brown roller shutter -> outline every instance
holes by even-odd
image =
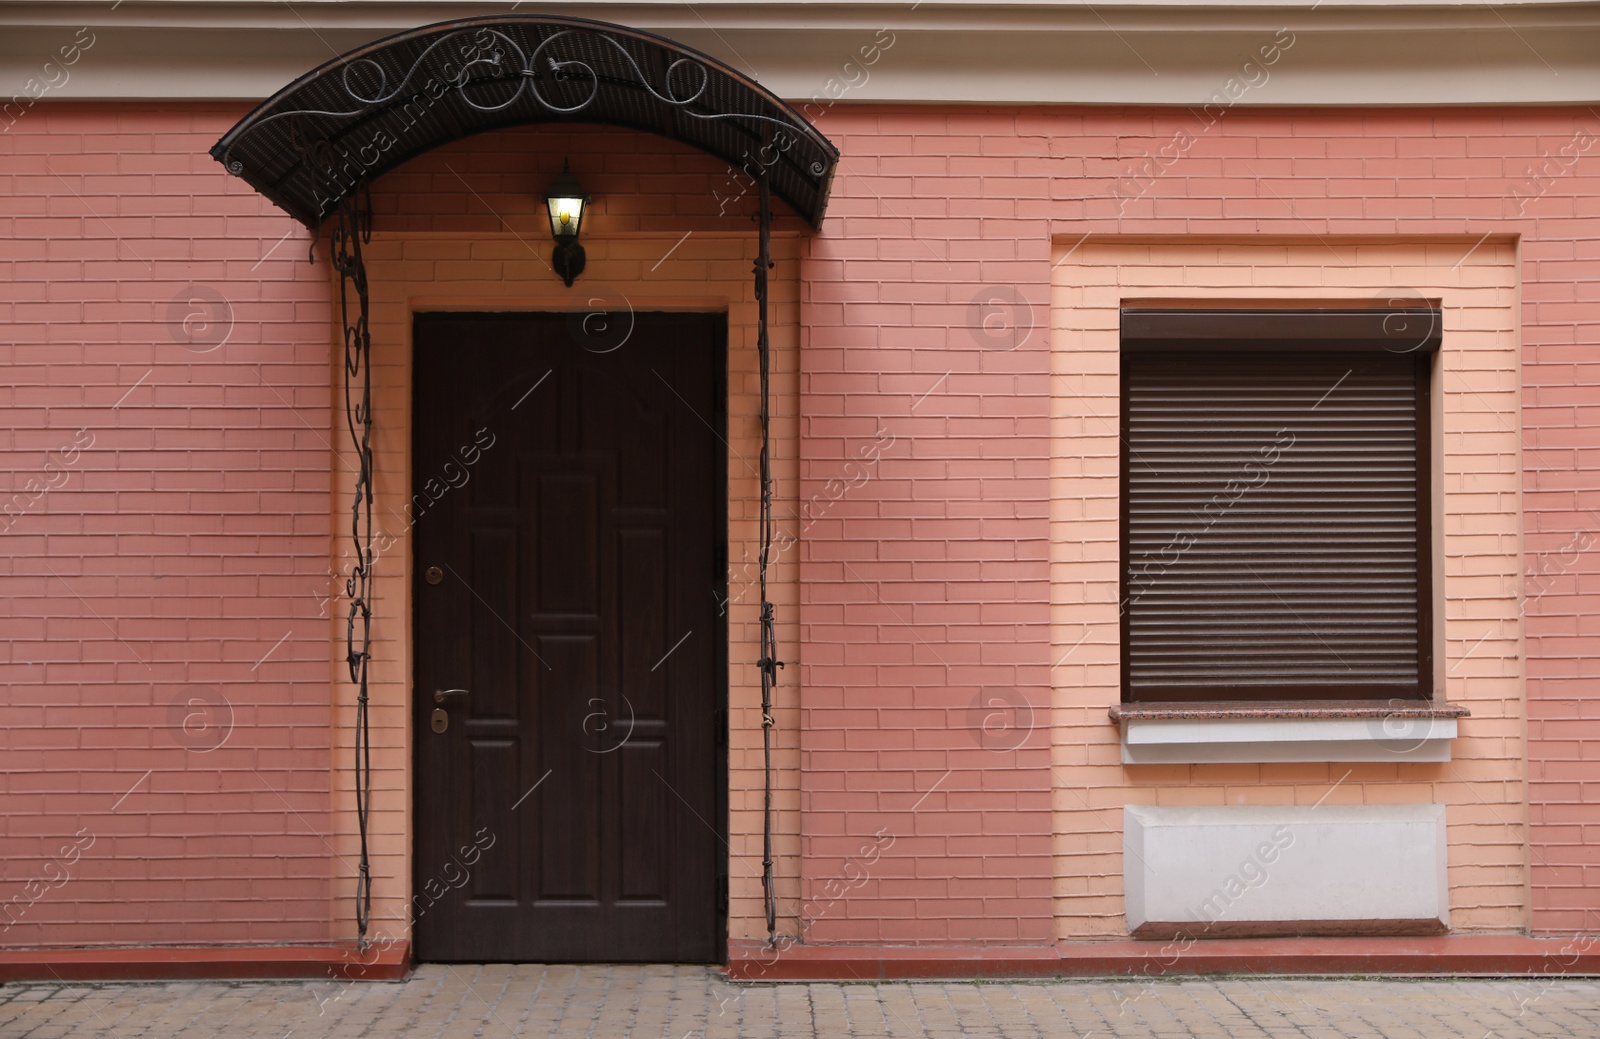
[[[1431,695],[1428,563],[1428,353],[1378,350],[1307,350],[1302,340],[1299,349],[1228,351],[1211,342],[1193,350],[1129,349],[1123,353],[1123,685],[1128,701],[1274,699],[1427,698]]]

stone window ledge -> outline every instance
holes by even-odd
[[[1470,715],[1464,705],[1398,699],[1387,701],[1255,701],[1177,702],[1121,704],[1109,708],[1109,718],[1121,727],[1123,764],[1411,761],[1415,762],[1449,762],[1451,742],[1458,734],[1458,719]]]

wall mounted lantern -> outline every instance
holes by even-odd
[[[586,267],[586,254],[578,240],[583,217],[589,198],[564,161],[562,172],[550,186],[545,195],[552,232],[556,245],[552,257],[552,267],[569,288]]]

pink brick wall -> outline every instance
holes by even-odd
[[[330,860],[321,836],[329,827],[328,622],[318,617],[327,584],[329,399],[326,278],[305,263],[304,235],[289,220],[224,176],[204,151],[241,111],[236,106],[150,111],[129,107],[43,106],[29,112],[0,139],[0,365],[0,466],[15,513],[0,521],[0,668],[6,693],[0,706],[0,895],[13,905],[4,945],[322,940],[327,937]]]

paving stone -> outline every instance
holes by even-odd
[[[425,965],[404,981],[334,985],[328,982],[176,983],[82,985],[34,984],[0,986],[0,1039],[548,1039],[1247,1039],[1595,1039],[1600,1036],[1600,980],[1222,978],[1121,981],[968,982],[733,985],[711,968],[663,966]]]

